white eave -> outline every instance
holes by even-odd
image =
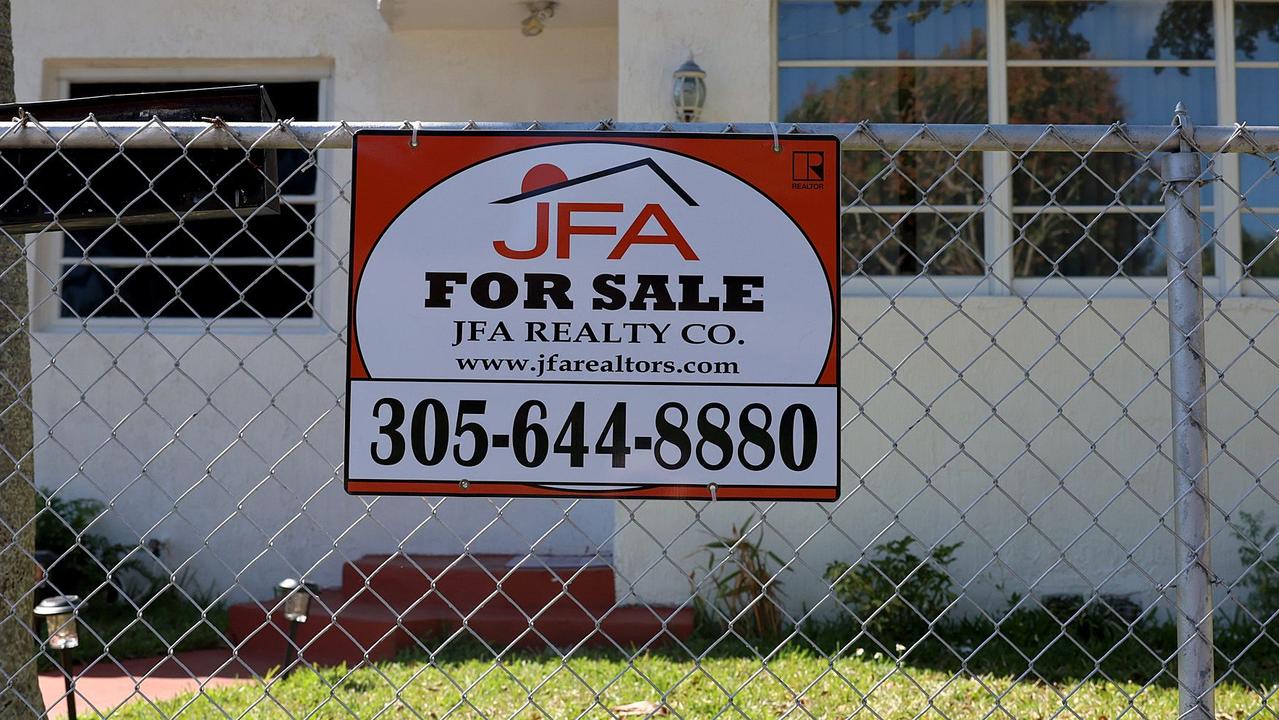
[[[466,30],[519,28],[522,20],[529,15],[527,3],[521,0],[376,0],[378,9],[388,26],[393,30]],[[553,18],[546,21],[547,29],[558,28],[610,27],[617,24],[617,0],[560,0]]]

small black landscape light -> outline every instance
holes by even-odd
[[[42,600],[34,609],[35,615],[46,618],[48,632],[47,643],[50,649],[59,651],[65,683],[68,716],[69,720],[76,720],[76,711],[74,692],[74,680],[69,651],[79,646],[76,616],[82,604],[79,597],[74,595],[66,596],[59,595]]]
[[[285,578],[276,587],[276,598],[284,616],[289,622],[289,630],[282,670],[286,675],[289,671],[297,641],[296,637],[298,624],[307,622],[312,600],[320,592],[317,585],[292,578]]]

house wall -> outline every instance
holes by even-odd
[[[961,308],[942,298],[844,298],[844,335],[844,500],[835,505],[638,503],[350,498],[340,489],[342,345],[324,325],[288,333],[165,331],[54,329],[33,335],[39,483],[115,500],[104,528],[121,537],[159,537],[219,584],[263,593],[278,576],[320,563],[312,577],[331,584],[340,560],[398,548],[435,552],[613,552],[622,602],[683,602],[710,537],[766,510],[765,544],[791,563],[783,579],[790,609],[818,607],[829,586],[816,579],[831,560],[856,560],[867,547],[908,533],[926,542],[964,542],[953,570],[974,600],[995,608],[1013,592],[1102,591],[1150,597],[1172,574],[1168,448],[1167,331],[1161,307],[1142,300],[969,297]],[[191,3],[127,0],[106,11],[87,0],[13,0],[18,97],[51,97],[61,76],[85,70],[118,73],[160,67],[197,76],[223,67],[288,69],[330,77],[328,117],[345,119],[670,119],[670,74],[692,50],[708,75],[707,121],[773,120],[772,2],[768,0],[619,0],[618,28],[548,29],[541,38],[523,38],[518,30],[390,32],[369,0]],[[1210,397],[1211,429],[1229,448],[1212,447],[1216,569],[1229,580],[1240,571],[1224,517],[1246,508],[1273,511],[1275,433],[1275,366],[1266,358],[1279,356],[1272,301],[1234,297],[1221,302],[1209,324],[1209,360],[1228,370]],[[330,327],[343,326],[345,276],[335,263],[321,288]],[[337,253],[345,246],[345,204],[332,207],[324,238]],[[345,179],[346,154],[330,153],[327,170]],[[1256,418],[1243,402],[1263,403]]]

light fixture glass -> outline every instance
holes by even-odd
[[[706,99],[706,93],[705,72],[694,61],[691,55],[688,60],[674,72],[674,92],[673,99],[677,119],[682,122],[697,122],[700,118]]]
[[[301,582],[293,578],[286,578],[276,586],[276,597],[283,600],[282,609],[285,619],[291,622],[306,623],[309,613],[309,609],[313,596],[318,593],[318,587],[311,583]]]
[[[76,615],[80,600],[79,596],[56,596],[44,599],[34,609],[35,614],[46,618],[48,633],[48,644],[51,649],[60,650],[69,650],[78,647],[78,631]]]

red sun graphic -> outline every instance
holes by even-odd
[[[544,163],[532,167],[524,176],[521,187],[521,192],[526,193],[559,183],[566,182],[568,178],[565,172],[554,164]]]

